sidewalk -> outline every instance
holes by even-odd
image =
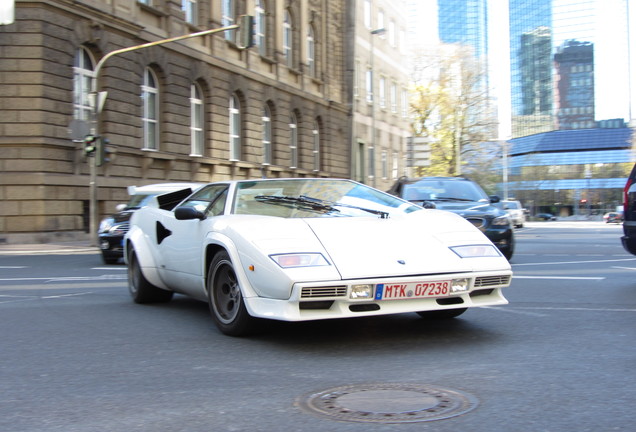
[[[96,246],[91,246],[89,241],[80,241],[76,242],[68,242],[32,244],[10,244],[0,243],[0,255],[12,255],[47,254],[96,254],[100,252],[99,248]]]

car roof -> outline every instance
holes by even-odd
[[[188,188],[195,189],[205,184],[203,183],[177,182],[172,183],[167,183],[153,184],[141,186],[129,186],[128,191],[129,195],[142,194],[147,194],[160,193],[174,191]]]

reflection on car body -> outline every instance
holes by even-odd
[[[353,181],[337,179],[305,179],[298,178],[232,181],[213,183],[203,187],[181,202],[176,208],[146,207],[134,213],[125,241],[130,293],[137,303],[169,301],[175,291],[208,302],[214,321],[223,333],[235,336],[250,333],[259,318],[298,321],[416,312],[424,316],[455,317],[470,307],[506,304],[502,289],[508,286],[512,275],[509,263],[483,234],[464,219],[448,212],[424,209],[409,202]]]

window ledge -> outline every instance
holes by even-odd
[[[137,3],[141,9],[142,10],[150,13],[159,17],[163,17],[167,16],[167,14],[158,9],[154,7],[141,2],[137,1]]]

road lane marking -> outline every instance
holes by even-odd
[[[551,262],[529,263],[511,263],[511,267],[522,266],[530,266],[553,265],[577,264],[600,263],[619,262],[632,261],[636,261],[636,258],[629,258],[627,259],[600,260],[576,261],[571,261]]]
[[[0,281],[46,281],[46,283],[53,282],[58,282],[85,281],[108,280],[123,280],[127,279],[127,275],[101,275],[99,276],[84,276],[74,277],[70,276],[52,277],[23,278],[0,278]]]
[[[612,266],[611,268],[617,269],[632,270],[636,270],[636,268],[628,267]]]
[[[513,279],[556,279],[561,280],[559,279],[566,280],[603,280],[607,278],[603,277],[579,277],[557,276],[528,276],[514,275],[513,273]]]

